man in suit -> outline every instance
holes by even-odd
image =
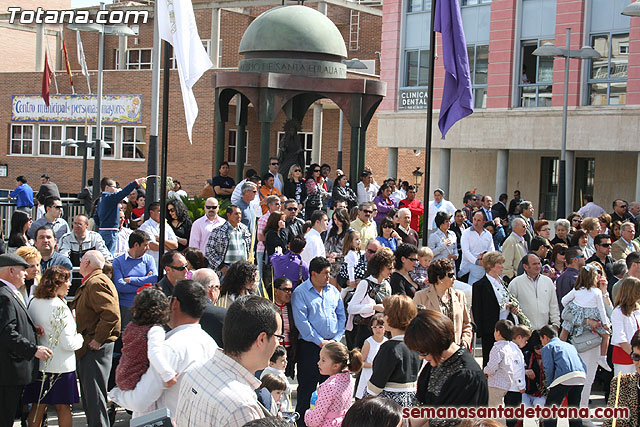
[[[535,235],[534,228],[534,221],[533,217],[534,213],[534,207],[530,201],[524,201],[519,205],[520,209],[520,217],[525,221],[526,227],[526,233],[524,237],[528,245],[530,245],[532,239]]]
[[[524,236],[526,232],[526,224],[522,218],[515,218],[512,222],[512,232],[503,243],[502,252],[505,259],[503,275],[510,281],[516,274],[519,263],[526,254],[527,252],[527,245]]]
[[[494,218],[500,218],[503,226],[508,225],[508,214],[506,204],[508,197],[506,193],[500,194],[498,203],[493,204],[491,208],[492,213]]]
[[[24,299],[20,291],[25,284],[26,270],[30,265],[20,256],[13,254],[0,255],[0,426],[12,426],[21,399],[24,386],[33,381],[38,369],[37,359],[46,360],[53,354],[47,347],[37,345],[36,334],[43,334],[42,328],[35,326],[28,314]]]
[[[640,252],[640,244],[633,240],[635,236],[635,225],[631,222],[627,221],[622,224],[620,228],[621,238],[612,244],[611,250],[611,254],[615,260],[626,259],[627,255],[633,252]]]
[[[227,310],[226,309],[215,305],[220,293],[220,281],[215,271],[208,268],[203,268],[195,271],[192,277],[193,280],[203,285],[207,291],[207,295],[209,300],[203,314],[200,319],[200,324],[203,330],[209,334],[220,348],[223,348],[222,331]]]

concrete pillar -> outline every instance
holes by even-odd
[[[118,56],[117,59],[117,70],[127,70],[127,55],[128,57],[127,48],[127,36],[119,36]]]
[[[497,202],[499,199],[499,195],[503,193],[508,193],[508,172],[509,154],[509,150],[505,149],[502,149],[497,151],[496,174],[496,180],[495,201]]]
[[[450,179],[451,150],[452,149],[446,148],[440,148],[440,156],[439,179],[439,187],[444,191],[445,195],[449,195]]]
[[[44,24],[36,24],[37,31],[36,34],[36,49],[35,58],[36,56],[35,71],[38,72],[42,72],[44,69],[44,44],[45,28]],[[54,63],[54,58],[49,58],[50,63]]]
[[[636,183],[635,196],[634,201],[640,201],[640,153],[638,153],[637,158],[637,170]]]
[[[221,15],[220,8],[216,8],[212,8],[211,29],[211,37],[209,55],[214,68],[220,68],[219,58],[220,54],[219,50],[220,44],[220,17]]]
[[[575,152],[567,150],[566,153],[566,201],[565,205],[566,207],[565,211],[568,216],[573,210],[574,191],[575,167]]]
[[[359,180],[358,163],[358,158],[359,152],[358,148],[361,136],[362,128],[358,127],[351,126],[350,154],[349,174],[351,187],[355,190],[356,187]]]
[[[319,1],[318,4],[318,11],[324,15],[326,16],[327,14],[327,5],[326,1]]]
[[[358,152],[358,170],[357,168],[358,177],[364,171],[366,159],[366,137],[367,129],[366,127],[362,129],[360,136]]]
[[[236,123],[237,127],[236,136],[236,182],[240,182],[244,177],[244,172],[247,144],[247,137],[246,133],[248,101],[247,99],[240,95],[236,95]]]
[[[387,172],[387,177],[391,177],[397,179],[398,154],[398,148],[387,148],[388,155]],[[399,182],[398,185],[399,187]]]
[[[262,122],[261,125],[260,155],[260,176],[264,176],[268,171],[269,162],[270,144],[270,122]]]
[[[313,106],[313,134],[312,157],[312,162],[320,164],[321,162],[322,129],[323,117],[323,106],[319,103],[315,103]]]

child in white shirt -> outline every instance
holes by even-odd
[[[602,337],[600,348],[600,356],[597,363],[605,370],[612,371],[607,362],[607,352],[611,335],[611,323],[606,313],[602,291],[598,287],[598,279],[603,273],[599,266],[591,263],[581,268],[573,289],[563,297],[561,301],[564,307],[562,329],[560,336],[561,341],[567,341],[569,336],[581,336],[585,331],[585,320],[590,319],[599,322],[599,327],[593,331]]]
[[[488,363],[483,372],[488,375],[489,397],[488,406],[491,407],[505,406],[505,399],[513,407],[514,402],[520,404],[516,401],[521,399],[521,394],[525,392],[526,385],[525,380],[524,357],[518,345],[510,341],[513,333],[513,322],[504,319],[498,321],[495,326],[494,336],[495,342],[491,350]],[[507,420],[507,426],[515,426],[518,420]],[[500,422],[505,423],[503,418]]]
[[[272,374],[281,378],[286,384],[286,389],[277,403],[281,410],[286,412],[290,410],[290,402],[289,397],[291,392],[291,388],[285,374],[285,370],[287,365],[287,355],[285,347],[280,345],[275,350],[271,358],[268,366],[262,372],[260,379],[262,380],[265,375]]]

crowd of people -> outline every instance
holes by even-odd
[[[403,425],[401,408],[415,406],[451,407],[560,405],[565,398],[570,406],[587,407],[596,376],[602,379],[611,406],[619,393],[611,375],[622,374],[620,387],[634,388],[640,371],[640,204],[616,200],[609,215],[586,195],[583,208],[562,220],[535,219],[535,207],[516,190],[511,201],[502,193],[494,205],[492,197],[468,191],[459,210],[438,188],[425,209],[408,182],[390,178],[378,185],[367,167],[357,183],[349,183],[346,174],[327,165],[295,165],[280,174],[278,158],[269,159],[269,172],[261,177],[252,169],[237,186],[225,162],[203,189],[204,215],[192,218],[183,200],[187,195],[177,183],[164,206],[146,198],[142,177],[121,188],[113,178],[102,178],[100,196],[86,204],[87,213],[72,217],[72,227],[63,219],[62,202],[45,181],[36,196],[41,216],[32,221],[34,194],[22,175],[12,195],[17,201],[6,251],[0,258],[0,385],[1,425],[11,425],[18,415],[28,426],[41,426],[47,407],[56,407],[60,426],[71,426],[71,405],[82,401],[89,427],[110,425],[116,404],[132,412],[134,418],[167,407],[174,424],[181,426],[299,425],[310,426]],[[455,419],[414,420],[411,425],[449,426],[461,423]],[[637,400],[628,402],[631,417],[618,422],[637,425]],[[427,221],[427,246],[421,246],[421,221]],[[472,357],[476,347],[482,348],[482,365]],[[293,400],[289,379],[297,378],[297,392]],[[164,239],[160,239],[162,209],[166,219]],[[518,419],[497,420],[515,426]],[[557,420],[543,420],[548,427]]]

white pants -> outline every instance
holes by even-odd
[[[614,376],[617,376],[621,371],[622,373],[623,374],[634,373],[636,372],[635,365],[633,364],[628,365],[614,364]]]
[[[469,272],[468,285],[472,285],[479,280],[486,274],[484,268],[481,266],[473,264],[463,261],[461,265],[459,275],[462,276]]]
[[[455,279],[454,283],[453,288],[457,290],[462,291],[465,295],[467,308],[469,313],[471,313],[472,291],[473,287],[470,285],[461,281]]]
[[[598,367],[597,363],[600,356],[600,347],[599,346],[580,353],[579,354],[586,366],[586,376],[581,397],[580,407],[588,407],[590,394],[592,386]]]

